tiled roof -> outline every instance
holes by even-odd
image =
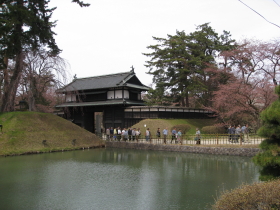
[[[127,86],[134,86],[139,89],[148,90],[147,86],[143,85],[136,76],[133,70],[132,71],[113,74],[97,76],[84,78],[79,78],[74,80],[74,81],[60,89],[56,92],[80,91],[82,91],[94,89],[103,89],[116,87]],[[137,81],[138,84],[129,83],[129,80],[133,78],[135,76],[134,81]]]

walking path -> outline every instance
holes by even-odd
[[[226,135],[216,136],[212,136],[202,137],[200,141],[201,146],[202,145],[259,145],[264,139],[257,136],[252,137],[249,141],[245,141],[241,140],[235,141],[229,140],[227,136]],[[140,138],[138,141],[134,140],[125,140],[127,141],[120,140],[121,142],[136,143],[156,144],[164,144],[164,139],[162,138],[153,138],[147,142],[145,138]],[[190,140],[194,138],[194,136],[188,136],[189,140],[183,139],[181,144],[179,141],[171,140],[171,137],[166,139],[166,144],[169,145],[193,145],[197,143],[195,140]],[[107,136],[102,136],[105,141]],[[111,140],[106,140],[108,141],[113,141]]]

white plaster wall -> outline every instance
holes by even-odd
[[[115,99],[121,99],[123,98],[122,94],[122,90],[115,90]],[[114,99],[114,91],[108,91],[107,94],[107,99]],[[125,90],[124,91],[124,98],[128,99],[129,97],[129,91]]]
[[[124,98],[129,99],[129,91],[125,90],[124,91]]]
[[[67,94],[66,97],[66,102],[69,102],[76,101],[76,95],[74,94]]]
[[[114,99],[114,91],[108,91],[107,94],[107,99]]]
[[[122,90],[116,90],[115,93],[115,99],[119,99],[122,98]]]

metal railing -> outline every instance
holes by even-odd
[[[239,135],[219,134],[204,134],[200,135],[200,139],[196,139],[197,135],[190,135],[186,134],[178,138],[171,135],[165,137],[161,135],[160,137],[153,135],[148,138],[142,135],[138,136],[126,136],[118,135],[108,136],[104,134],[99,137],[107,141],[117,141],[137,143],[141,143],[164,144],[170,144],[187,145],[192,144],[213,145],[217,145],[221,144],[222,145],[226,144],[241,145],[256,145],[261,143],[265,139],[254,134],[243,134]]]

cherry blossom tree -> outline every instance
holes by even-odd
[[[270,105],[277,97],[274,91],[275,85],[277,85],[277,78],[279,78],[279,43],[275,41],[267,43],[255,40],[242,40],[236,49],[222,53],[220,57],[220,68],[217,70],[227,73],[227,76],[231,75],[229,79],[223,84],[220,83],[218,90],[214,91],[213,106],[209,108],[216,112],[219,117],[224,123],[231,124],[235,124],[252,123],[257,129],[260,125],[259,116],[260,112]]]

